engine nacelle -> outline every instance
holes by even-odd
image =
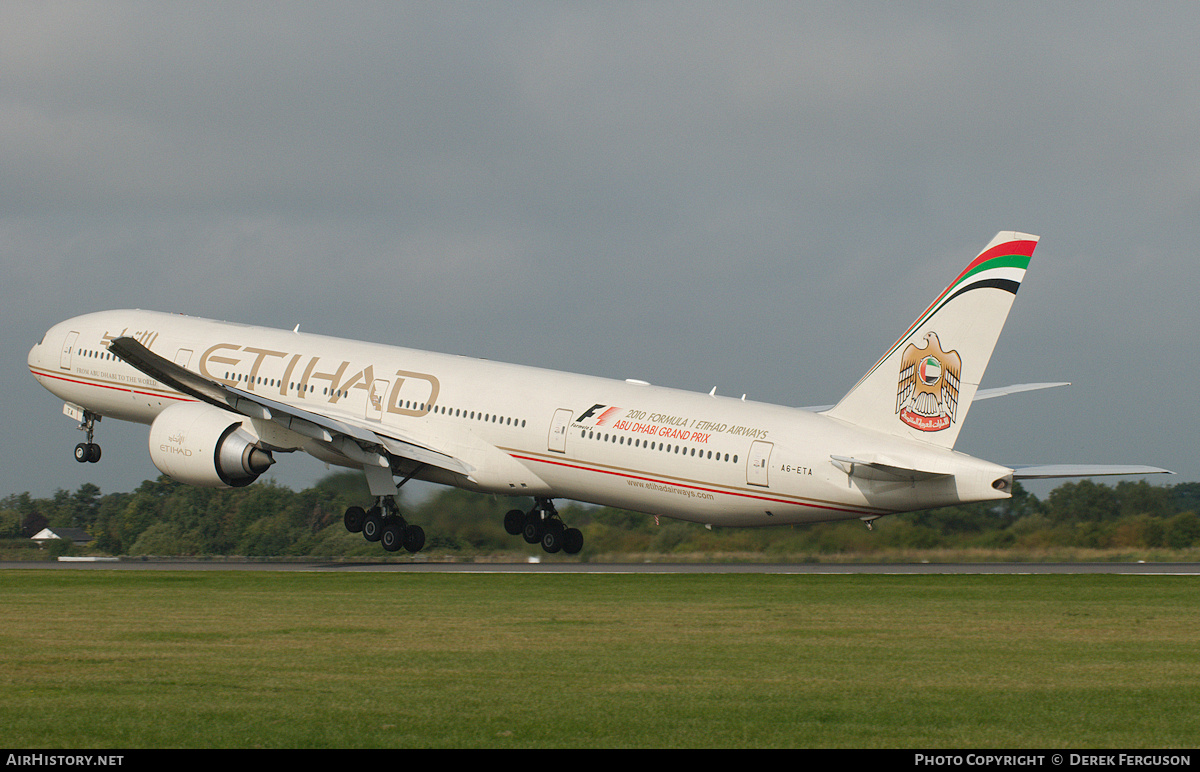
[[[181,403],[167,408],[154,419],[149,434],[149,450],[152,461],[161,472],[180,482],[201,487],[229,488],[249,485],[275,462],[270,452],[258,446],[255,437],[243,427],[242,418],[236,414],[202,403]]]

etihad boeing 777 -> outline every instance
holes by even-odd
[[[1145,466],[1008,467],[952,450],[969,408],[976,399],[1059,384],[1035,384],[979,391],[981,379],[1037,243],[1037,236],[1003,231],[962,271],[840,402],[830,407],[801,409],[659,387],[640,381],[607,379],[315,335],[143,310],[116,310],[81,315],[51,327],[28,355],[29,370],[88,434],[74,451],[78,462],[96,462],[101,455],[92,433],[101,417],[149,424],[149,455],[160,472],[196,486],[239,487],[253,482],[283,453],[299,452],[364,472],[375,503],[346,511],[345,526],[390,550],[420,551],[425,533],[405,520],[395,503],[399,488],[413,478],[477,491],[533,498],[530,511],[514,509],[505,518],[506,529],[551,552],[578,553],[584,537],[560,519],[552,500],[565,498],[718,526],[759,526],[853,519],[867,522],[892,513],[1010,497],[1015,479],[1166,472]]]

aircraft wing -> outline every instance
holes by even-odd
[[[1097,476],[1118,475],[1173,474],[1175,473],[1161,468],[1139,465],[1078,465],[1061,464],[1057,465],[1040,465],[1010,466],[1013,470],[1013,479],[1030,479],[1076,478]]]
[[[356,461],[362,461],[361,455],[377,449],[388,455],[407,459],[469,477],[474,468],[455,456],[436,447],[434,443],[408,436],[389,427],[384,432],[380,426],[344,417],[337,418],[292,406],[235,388],[204,377],[156,354],[131,337],[118,337],[110,343],[109,350],[132,366],[162,383],[208,404],[252,418],[270,421],[301,435],[327,444]]]

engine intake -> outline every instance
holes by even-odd
[[[242,417],[219,408],[200,403],[182,403],[168,408],[157,416],[151,426],[149,437],[149,448],[152,461],[161,472],[180,482],[201,487],[229,488],[249,485],[274,463],[271,453],[256,444],[257,440],[244,426]]]

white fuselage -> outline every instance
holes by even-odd
[[[83,315],[53,326],[29,353],[29,369],[41,384],[64,401],[98,415],[147,424],[169,406],[193,400],[143,374],[107,351],[107,343],[118,336],[131,336],[157,354],[207,378],[277,402],[331,418],[368,423],[466,461],[476,472],[468,476],[435,468],[421,468],[418,478],[492,493],[572,499],[716,525],[752,526],[860,518],[975,500],[1007,498],[992,484],[1011,475],[1011,470],[943,448],[867,430],[805,410],[621,381],[295,332],[128,309]],[[853,477],[833,457],[866,457],[900,466],[944,471],[945,477],[917,482]],[[319,440],[260,425],[256,434],[276,450],[302,450],[331,463],[360,466],[354,459]]]

